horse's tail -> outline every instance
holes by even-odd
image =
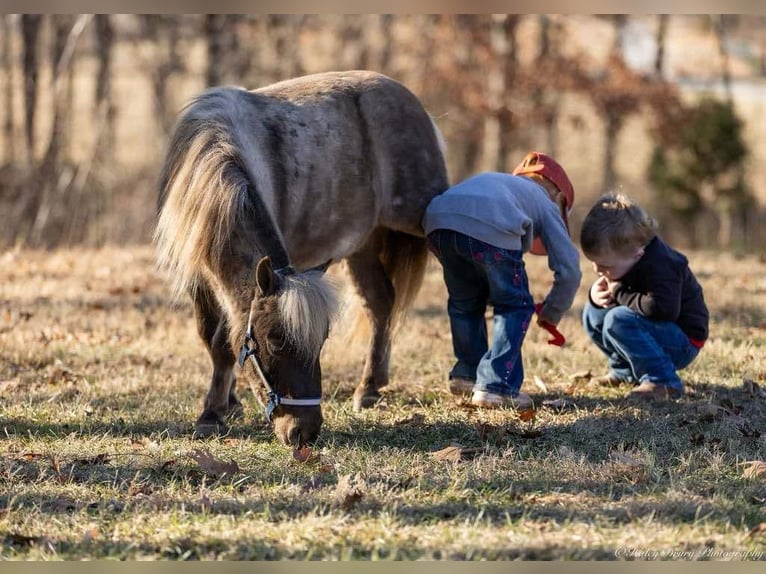
[[[389,231],[386,235],[380,258],[386,272],[393,284],[395,296],[392,317],[392,330],[396,330],[403,322],[419,291],[424,279],[428,255],[426,239],[397,231]]]
[[[393,231],[389,231],[386,237],[380,257],[387,274],[394,285],[395,296],[392,317],[392,329],[396,330],[402,324],[407,312],[412,305],[422,285],[428,261],[427,241],[424,237]],[[429,116],[439,150],[445,162],[447,149],[445,139],[434,118]]]

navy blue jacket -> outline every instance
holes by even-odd
[[[656,236],[645,248],[644,254],[638,261],[621,279],[614,293],[616,302],[629,308],[648,319],[675,322],[687,335],[692,341],[700,344],[708,338],[709,313],[703,297],[703,289],[688,265],[688,259]]]

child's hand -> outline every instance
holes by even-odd
[[[590,290],[590,298],[595,305],[605,308],[611,307],[615,305],[613,294],[613,286],[609,280],[606,277],[602,276],[594,282]]]

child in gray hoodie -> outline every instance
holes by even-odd
[[[548,256],[548,266],[553,272],[553,285],[538,311],[538,323],[556,326],[572,303],[581,280],[578,251],[569,236],[568,218],[574,199],[573,187],[565,171],[553,158],[541,152],[529,152],[512,174],[491,172],[475,175],[453,186],[433,199],[426,210],[423,223],[431,251],[440,261],[448,294],[448,310],[454,353],[457,360],[449,374],[449,390],[456,395],[471,395],[471,404],[491,408],[507,406],[522,409],[534,407],[531,397],[519,391],[524,378],[521,347],[535,309],[522,257],[525,252]],[[489,346],[485,315],[487,304],[493,307],[492,346]]]

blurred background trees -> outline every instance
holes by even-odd
[[[189,98],[209,85],[231,84],[254,88],[294,76],[326,70],[361,68],[378,70],[404,83],[420,97],[446,136],[450,177],[455,182],[483,169],[510,171],[529,148],[555,155],[569,171],[578,194],[572,232],[594,198],[608,190],[627,191],[659,217],[663,236],[689,247],[759,250],[765,235],[759,223],[764,212],[766,96],[766,18],[708,15],[613,16],[488,14],[466,15],[41,15],[0,15],[0,206],[4,224],[0,229],[0,248],[150,242],[155,220],[157,175],[167,137],[179,110]],[[699,60],[681,50],[691,42]]]

